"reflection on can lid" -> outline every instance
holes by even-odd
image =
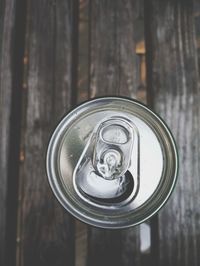
[[[49,143],[47,154],[47,173],[51,187],[60,203],[73,215],[88,224],[104,228],[123,228],[138,224],[149,218],[161,208],[169,197],[174,187],[177,176],[178,161],[176,147],[172,136],[167,126],[155,113],[139,102],[127,98],[113,97],[105,97],[91,100],[80,105],[64,117],[55,130]]]

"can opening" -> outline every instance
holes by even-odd
[[[130,196],[133,190],[134,184],[134,180],[130,172],[128,170],[125,174],[125,177],[122,177],[120,181],[119,182],[118,192],[115,196],[115,197],[108,198],[104,197],[103,198],[92,196],[88,194],[84,191],[82,191],[88,199],[92,199],[95,202],[99,204],[113,204],[122,202],[127,200]]]

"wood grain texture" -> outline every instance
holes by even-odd
[[[90,16],[91,14],[90,37],[90,49],[91,57],[90,61],[91,65],[90,76],[90,97],[105,95],[109,95],[117,94],[135,97],[139,84],[139,71],[138,67],[139,63],[139,59],[135,52],[136,44],[135,45],[137,30],[137,23],[139,20],[140,5],[138,1],[118,1],[91,1]]]
[[[77,15],[78,5],[77,1],[71,0],[51,1],[44,0],[40,1],[29,1],[27,13],[27,28],[25,64],[27,64],[25,76],[24,96],[23,97],[27,107],[24,111],[23,132],[22,141],[24,145],[24,159],[21,168],[20,182],[21,186],[20,215],[21,219],[18,233],[19,239],[19,265],[28,266],[34,265],[41,266],[66,266],[74,265],[74,220],[60,205],[56,200],[49,187],[45,170],[45,156],[48,142],[51,133],[58,121],[69,109],[73,100],[72,89],[75,90],[74,83],[75,83],[77,47],[75,33],[77,36]]]
[[[89,47],[90,49],[89,42],[89,0],[80,0],[79,3],[79,61],[79,65],[78,70],[79,68],[78,79],[78,85],[77,102],[81,102],[87,100],[89,96],[89,81],[88,77],[89,67]]]
[[[136,94],[139,87],[139,58],[136,54],[136,41],[140,24],[140,12],[143,4],[139,1],[106,1],[91,1],[90,4],[90,55],[90,92],[89,90],[90,97],[112,95],[121,95],[136,98]],[[88,244],[88,265],[92,266],[109,265],[121,266],[130,265],[140,265],[140,250],[139,227],[129,229],[120,231],[115,231],[92,228],[89,229]]]
[[[75,255],[76,253],[75,260],[75,266],[87,266],[86,262],[87,262],[88,249],[87,240],[88,236],[87,232],[88,230],[88,226],[84,223],[78,220],[76,220],[75,226],[76,224],[76,229],[75,242],[76,240],[75,247]]]
[[[158,219],[159,232],[157,248],[158,262],[159,266],[187,266],[192,265],[197,266],[200,262],[200,211],[199,207],[200,197],[200,177],[199,173],[200,157],[199,149],[200,141],[200,94],[197,59],[197,53],[195,42],[194,22],[192,1],[160,1],[145,1],[146,18],[147,50],[148,86],[151,94],[152,106],[156,112],[163,117],[171,129],[174,135],[178,145],[180,166],[177,186],[171,198],[167,204],[159,214]]]
[[[11,56],[10,52],[11,46],[11,40],[13,36],[13,28],[15,12],[15,6],[14,8],[15,1],[8,1],[6,5],[6,1],[1,1],[0,4],[0,171],[1,175],[0,182],[0,208],[1,212],[0,221],[0,265],[5,265],[5,250],[6,216],[6,202],[8,175],[8,167],[9,163],[8,160],[9,146],[10,126],[11,106],[12,84],[12,75]]]
[[[8,0],[10,1],[0,1],[0,104],[0,170],[1,174],[0,185],[0,207],[1,211],[0,222],[0,265],[5,265],[9,266],[15,264],[16,240],[17,201],[17,200],[19,165],[19,153],[20,131],[21,105],[21,89],[23,73],[23,63],[25,20],[25,10],[26,6],[24,0],[21,1],[22,7],[19,8],[19,1]]]

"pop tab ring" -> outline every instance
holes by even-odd
[[[112,116],[105,119],[99,123],[92,133],[78,162],[73,173],[73,182],[76,192],[82,199],[99,208],[105,207],[110,208],[111,203],[112,204],[119,207],[125,204],[129,201],[133,200],[139,188],[139,175],[138,171],[139,167],[139,134],[137,129],[133,123],[125,117],[118,117]],[[136,149],[136,154],[132,158],[133,148]]]
[[[166,124],[153,112],[141,103],[127,98],[113,97],[106,97],[91,100],[80,105],[65,116],[56,128],[50,140],[46,159],[48,180],[55,195],[64,208],[79,219],[91,225],[106,228],[123,228],[138,224],[148,219],[162,207],[169,197],[174,187],[176,181],[178,165],[177,151],[174,140]]]

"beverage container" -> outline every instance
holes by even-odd
[[[64,208],[77,218],[91,225],[104,228],[124,228],[141,223],[156,213],[164,204],[172,193],[177,178],[178,162],[176,145],[170,131],[162,119],[143,104],[127,98],[117,97],[105,97],[91,100],[80,105],[67,114],[60,122],[56,128],[50,140],[46,159],[48,180],[55,195]]]

